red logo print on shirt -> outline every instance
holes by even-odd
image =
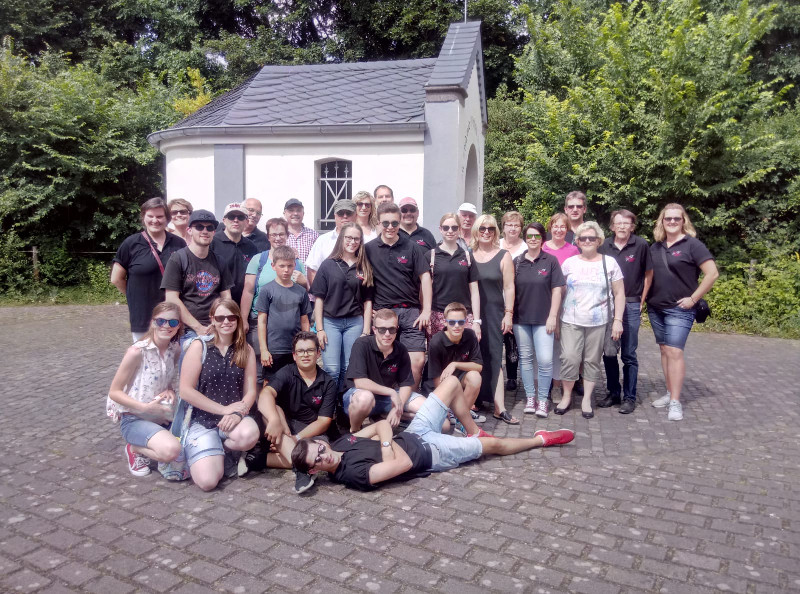
[[[319,405],[321,402],[322,401],[322,397],[318,395],[312,397],[312,403],[315,405]]]
[[[406,256],[398,256],[397,259],[398,263],[404,264],[408,263],[408,260]]]
[[[631,254],[625,257],[626,262],[631,263],[635,262],[635,256]]]
[[[364,276],[363,273],[359,272],[357,272],[356,275],[358,279],[362,281],[364,280]]]
[[[398,369],[398,366],[396,365],[392,365],[387,369],[392,373],[396,373]]]
[[[458,264],[461,266],[468,266],[468,262],[465,260],[463,259],[458,262]]]
[[[417,244],[421,246],[425,246],[425,244],[424,240],[420,239],[416,240]]]
[[[357,439],[356,436],[352,435],[351,434],[348,438],[348,442],[352,444],[356,443]]]
[[[673,257],[677,257],[681,255],[682,252],[679,250],[675,250],[677,251],[673,251],[672,254]]]
[[[464,353],[461,355],[461,359],[465,361],[468,359],[468,353]]]
[[[538,270],[538,275],[543,276],[547,276],[548,272],[549,271],[545,268],[543,268]]]

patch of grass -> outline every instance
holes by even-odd
[[[55,287],[44,284],[38,284],[26,292],[8,292],[0,295],[0,306],[4,307],[38,305],[96,305],[120,303],[126,303],[125,295],[120,294],[112,285],[107,288],[89,285],[84,285],[64,287]]]

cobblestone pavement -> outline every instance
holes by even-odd
[[[499,435],[531,435],[536,428],[570,427],[578,434],[569,446],[486,460],[445,473],[363,494],[346,490],[322,478],[311,496],[294,496],[292,473],[275,471],[227,482],[214,492],[204,494],[189,482],[172,485],[156,474],[137,479],[126,471],[118,429],[105,416],[103,398],[129,339],[124,306],[0,309],[2,367],[0,433],[0,591],[181,592],[348,591],[543,592],[570,591],[600,593],[655,591],[674,593],[725,591],[748,593],[800,590],[800,342],[695,333],[689,339],[684,422],[668,423],[665,409],[652,409],[648,401],[664,392],[657,352],[648,329],[641,332],[640,405],[632,416],[618,415],[615,409],[598,410],[594,420],[584,420],[577,411],[536,421],[527,416],[520,427],[496,426],[490,415],[485,428]],[[522,401],[509,394],[508,406],[522,418]]]

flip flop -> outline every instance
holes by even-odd
[[[510,415],[507,411],[504,411],[498,415],[493,413],[493,417],[498,420],[500,420],[510,425],[519,425],[520,421]]]

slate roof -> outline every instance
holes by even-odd
[[[480,22],[452,23],[438,58],[293,66],[265,66],[245,83],[219,97],[167,130],[150,134],[149,141],[155,145],[163,138],[174,133],[198,134],[223,129],[249,133],[270,128],[299,130],[303,127],[424,125],[426,90],[460,88],[466,92],[475,59],[482,61],[480,41]],[[480,83],[482,107],[485,116],[485,99],[482,79]]]

